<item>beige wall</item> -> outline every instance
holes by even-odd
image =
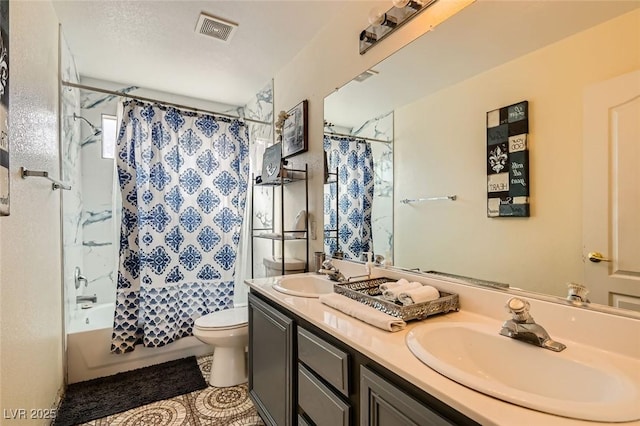
[[[1,393],[0,410],[23,409],[52,407],[63,384],[60,213],[60,191],[51,191],[51,184],[45,180],[36,178],[20,179],[19,166],[34,170],[45,170],[55,177],[59,176],[58,112],[58,21],[50,2],[11,1],[10,8],[10,105],[11,216],[0,218],[0,248],[2,255],[0,259],[1,316],[0,385]],[[48,424],[48,420],[27,420],[21,423]]]
[[[435,26],[454,13],[472,2],[472,0],[441,0],[390,36],[363,55],[358,54],[358,37],[360,32],[369,25],[367,19],[370,10],[376,6],[385,10],[392,6],[389,1],[347,1],[342,12],[326,25],[322,31],[287,65],[274,75],[274,115],[283,110],[288,110],[304,99],[309,99],[309,151],[292,159],[293,164],[308,163],[311,171],[311,177],[309,186],[310,198],[309,210],[317,221],[318,239],[311,241],[311,251],[322,251],[322,193],[323,162],[322,158],[323,110],[324,98],[334,90],[424,33],[431,25]],[[304,258],[304,251],[295,253],[297,257]]]
[[[395,192],[396,199],[457,194],[457,202],[441,202],[410,206],[397,206],[395,210],[395,259],[397,264],[409,267],[419,267],[504,282],[520,287],[557,295],[566,295],[566,281],[583,282],[582,234],[582,93],[587,85],[640,68],[640,9],[534,52],[406,106],[395,111],[395,164]],[[524,100],[529,100],[530,128],[530,162],[531,218],[486,218],[486,112]],[[415,187],[414,182],[422,182],[420,189]]]

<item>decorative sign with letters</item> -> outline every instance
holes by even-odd
[[[0,216],[8,216],[10,204],[9,196],[10,180],[9,157],[8,123],[9,119],[9,0],[0,0]]]
[[[488,217],[530,217],[529,200],[530,191],[529,186],[528,138],[529,127],[528,122],[528,101],[524,101],[488,112],[487,117],[487,190],[488,195],[487,210]]]

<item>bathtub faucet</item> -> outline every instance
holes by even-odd
[[[97,297],[95,294],[91,296],[87,295],[81,295],[76,297],[76,303],[80,303],[87,302],[97,303]]]

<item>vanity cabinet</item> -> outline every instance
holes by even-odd
[[[294,358],[293,341],[294,325],[293,320],[257,298],[253,295],[249,294],[249,389],[249,393],[263,421],[268,425],[287,426],[295,424],[293,416],[294,410],[293,399],[294,381],[293,372]]]
[[[371,370],[363,366],[360,371],[360,425],[385,426],[447,426],[455,424],[441,416],[436,412],[412,397]]]
[[[249,295],[249,382],[250,394],[262,419],[269,425],[287,425],[291,424],[325,426],[351,425],[355,426],[434,425],[477,425],[477,423],[418,388],[313,324],[252,289]]]

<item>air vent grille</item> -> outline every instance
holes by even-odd
[[[200,34],[208,36],[227,42],[231,39],[238,25],[231,22],[226,21],[219,18],[204,14],[200,14],[195,31]]]
[[[367,79],[378,74],[378,72],[372,69],[369,69],[352,79],[358,82],[362,82]]]

